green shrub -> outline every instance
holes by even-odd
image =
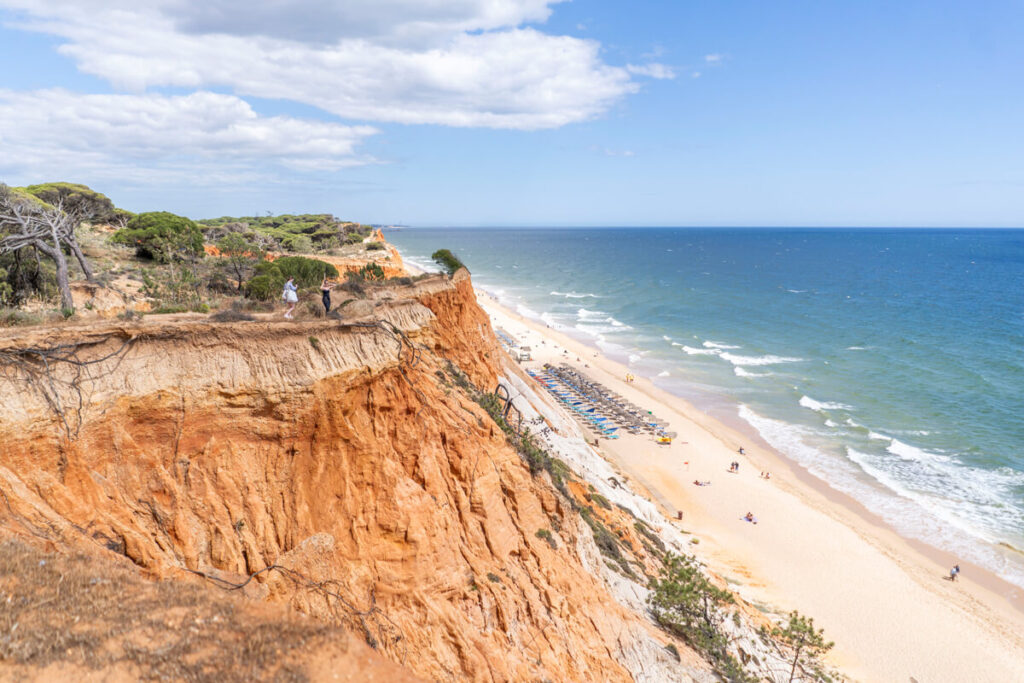
[[[288,256],[278,258],[271,262],[261,262],[254,268],[254,275],[245,285],[246,296],[266,302],[281,294],[284,283],[290,278],[294,278],[296,286],[301,289],[319,286],[324,277],[337,278],[339,273],[334,266],[322,261],[301,256]]]
[[[311,238],[305,235],[297,235],[284,238],[281,242],[282,247],[289,251],[299,253],[307,253],[313,251],[313,244]]]
[[[492,582],[497,583],[501,583],[501,580],[499,576],[492,572],[487,573],[487,578]]]
[[[553,550],[557,550],[557,543],[554,538],[550,531],[542,528],[536,532],[536,537],[546,541]]]
[[[361,278],[368,281],[381,281],[385,279],[385,275],[382,267],[376,263],[366,263],[362,268],[359,269],[358,273]]]
[[[268,301],[278,294],[283,287],[284,280],[282,279],[278,282],[279,275],[275,277],[269,274],[261,274],[253,277],[248,280],[245,286],[245,291],[247,296],[260,301]]]
[[[634,527],[637,532],[654,546],[660,553],[664,553],[667,550],[661,538],[650,529],[644,522],[638,520],[634,522]]]
[[[166,263],[204,256],[203,243],[203,236],[197,225],[190,219],[167,212],[148,212],[137,215],[130,220],[125,228],[118,230],[111,238],[112,242],[134,246],[138,255]]]
[[[152,309],[148,313],[152,315],[173,314],[187,312],[189,308],[183,305],[166,305],[162,304]]]
[[[434,252],[431,257],[438,265],[441,265],[450,276],[461,268],[465,267],[463,263],[448,249],[441,249]]]
[[[288,256],[275,259],[272,263],[281,273],[284,278],[281,284],[289,278],[294,278],[296,284],[300,289],[305,288],[319,286],[324,277],[331,278],[337,278],[339,273],[335,266],[320,260],[299,256]]]
[[[216,322],[232,322],[253,321],[257,319],[248,312],[234,308],[217,311],[210,316],[210,320]]]
[[[596,518],[591,508],[583,507],[580,511],[581,516],[591,529],[595,543],[602,554],[614,561],[627,576],[636,579],[636,575],[621,552],[618,540],[604,525],[601,521]]]

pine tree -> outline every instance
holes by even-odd
[[[834,646],[834,642],[824,640],[824,629],[815,629],[813,618],[806,617],[795,610],[789,614],[789,621],[785,627],[773,629],[772,634],[775,638],[793,650],[793,661],[789,679],[790,683],[794,680],[796,668],[800,664],[802,655],[804,663],[816,662],[818,658]]]

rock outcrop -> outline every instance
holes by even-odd
[[[504,371],[487,316],[477,307],[467,272],[430,278],[403,289],[390,300],[363,302],[343,321],[215,323],[195,317],[163,322],[108,323],[0,335],[0,403],[0,525],[11,535],[49,539],[56,546],[127,557],[147,576],[164,579],[242,583],[251,597],[286,604],[326,622],[344,625],[394,662],[434,680],[664,680],[665,654],[646,619],[617,602],[594,569],[592,533],[546,476],[533,476],[495,423],[460,384],[461,376],[490,391]],[[554,544],[538,531],[550,530]]]

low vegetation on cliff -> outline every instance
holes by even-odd
[[[200,224],[207,239],[213,242],[230,233],[258,236],[257,240],[272,249],[297,253],[324,253],[339,249],[344,246],[360,243],[371,234],[372,228],[355,222],[340,220],[329,214],[304,214],[300,215],[276,215],[241,217],[225,217],[199,220]]]
[[[388,267],[393,255],[381,242],[370,240],[371,227],[321,214],[221,218],[197,221],[162,210],[133,214],[116,207],[108,197],[83,185],[59,182],[15,188],[0,185],[0,326],[54,322],[76,315],[109,311],[133,313],[205,312],[230,308],[262,312],[277,299],[287,278],[294,277],[306,302],[299,313],[323,316],[318,289],[323,278],[338,279],[348,270],[348,298],[362,298],[367,292],[365,285],[380,285],[405,274],[401,266]]]

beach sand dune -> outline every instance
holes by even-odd
[[[865,509],[790,462],[751,435],[713,418],[641,377],[626,383],[628,369],[576,340],[509,311],[484,293],[479,301],[496,323],[533,349],[534,365],[567,362],[669,423],[668,429],[680,435],[671,446],[658,445],[649,437],[626,435],[615,441],[601,440],[601,451],[624,474],[643,487],[671,518],[680,510],[684,520],[675,523],[700,540],[695,552],[743,598],[769,613],[784,614],[794,609],[813,617],[836,645],[828,660],[855,679],[866,681],[1024,681],[1024,618],[1018,589],[977,568],[960,562],[965,571],[955,584],[944,578],[956,558],[898,536]],[[758,519],[756,526],[741,519],[750,510]],[[728,472],[732,461],[740,462],[739,473]],[[711,486],[694,487],[693,480],[711,481]],[[770,481],[760,478],[762,470],[773,473]]]

